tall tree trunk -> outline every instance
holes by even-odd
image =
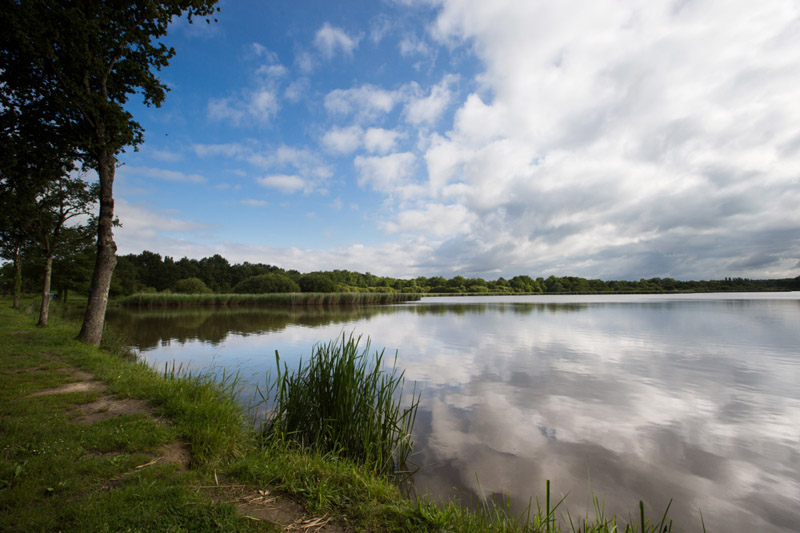
[[[82,327],[77,337],[80,341],[97,346],[101,341],[111,279],[116,262],[116,244],[114,243],[112,230],[114,201],[112,193],[116,159],[113,155],[103,151],[98,159],[98,172],[100,187],[100,204],[98,224],[97,255],[91,285],[89,297]]]
[[[12,309],[19,309],[19,305],[22,280],[21,271],[22,267],[21,254],[21,248],[18,246],[15,251],[13,263],[14,267],[14,275],[13,304]]]
[[[47,326],[48,322],[49,312],[51,279],[53,257],[52,253],[48,253],[46,259],[44,267],[44,276],[42,290],[42,297],[39,320],[37,325],[42,327]]]

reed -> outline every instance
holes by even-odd
[[[420,300],[421,294],[395,293],[374,293],[353,292],[349,293],[279,293],[257,294],[183,294],[157,293],[138,293],[119,300],[120,305],[127,307],[162,308],[259,306],[264,307],[296,307],[309,306],[326,307],[384,305]]]
[[[419,402],[415,386],[409,406],[403,407],[404,372],[396,370],[396,355],[390,367],[385,364],[383,350],[370,354],[370,342],[367,338],[361,349],[361,337],[351,333],[329,343],[316,345],[310,358],[305,365],[301,359],[296,371],[290,372],[286,364],[281,367],[280,357],[276,350],[277,375],[274,381],[268,375],[266,388],[260,397],[272,409],[265,417],[262,432],[265,442],[277,440],[295,442],[302,448],[349,459],[363,465],[371,471],[389,478],[408,474],[407,462],[413,447],[411,436]]]

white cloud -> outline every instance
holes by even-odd
[[[128,176],[140,176],[162,180],[177,182],[194,183],[204,183],[208,181],[204,176],[197,174],[187,174],[182,172],[148,167],[138,167],[126,165],[117,170],[120,174]]]
[[[392,28],[392,23],[388,16],[384,15],[377,16],[370,23],[370,38],[374,44],[378,44],[387,35],[388,35]]]
[[[359,36],[354,37],[349,35],[342,29],[332,26],[326,21],[317,32],[314,39],[314,44],[324,57],[329,59],[333,57],[337,51],[341,51],[345,56],[352,56],[353,50],[357,47],[360,40]]]
[[[365,147],[369,152],[384,154],[394,150],[398,140],[401,136],[400,132],[379,128],[370,128],[365,131],[363,142]]]
[[[174,163],[182,161],[184,157],[182,153],[166,150],[152,149],[147,151],[156,159],[163,162]]]
[[[257,42],[252,42],[250,46],[252,52],[256,57],[260,58],[264,58],[270,63],[278,63],[279,61],[278,55],[273,51],[269,49],[265,46]]]
[[[452,95],[450,86],[458,80],[457,76],[448,75],[443,78],[441,82],[431,88],[430,93],[426,96],[412,98],[405,106],[405,116],[410,123],[416,125],[431,125],[436,122],[451,103]]]
[[[797,275],[787,268],[800,254],[800,220],[781,199],[800,196],[797,174],[800,152],[783,149],[800,135],[800,103],[795,94],[800,82],[800,51],[787,36],[796,35],[797,6],[788,0],[767,0],[758,4],[713,0],[686,3],[652,2],[642,6],[609,2],[545,1],[539,2],[443,0],[432,36],[449,47],[470,46],[484,66],[474,92],[459,105],[451,131],[429,136],[425,156],[430,197],[460,205],[483,222],[468,236],[457,236],[437,250],[443,264],[466,264],[473,270],[498,268],[559,273],[609,277],[677,276],[682,277]],[[406,100],[405,116],[412,125],[433,125],[454,95],[443,81],[423,97]]]
[[[284,66],[280,64],[266,64],[268,65],[263,65],[256,70],[256,74],[264,77],[268,79],[274,79],[281,78],[288,75],[288,69]]]
[[[306,78],[299,78],[299,79],[292,81],[287,87],[284,92],[284,97],[290,102],[295,103],[300,101],[308,92],[310,88],[310,81]]]
[[[326,95],[324,103],[326,109],[331,113],[342,115],[354,114],[361,119],[370,120],[390,112],[401,100],[401,94],[396,91],[390,91],[371,85],[363,85],[359,87],[348,89],[336,89]]]
[[[389,193],[394,192],[408,185],[408,182],[414,173],[415,157],[413,153],[405,152],[381,156],[357,156],[354,160],[354,164],[359,173],[358,183],[362,186],[368,186],[376,190]]]
[[[398,45],[401,54],[405,57],[416,55],[421,55],[426,56],[430,54],[431,50],[428,44],[415,35],[405,35]]]
[[[269,123],[272,118],[276,115],[280,108],[278,98],[273,90],[266,88],[262,88],[246,92],[240,97],[234,97],[210,99],[207,108],[208,117],[213,120],[228,122],[235,126],[239,126],[252,123],[263,124]]]
[[[120,219],[122,226],[114,229],[115,240],[119,245],[119,254],[139,253],[143,250],[163,249],[157,245],[169,241],[182,241],[189,236],[197,236],[208,231],[212,227],[207,224],[181,218],[174,213],[169,213],[152,208],[144,204],[132,203],[118,197],[115,201],[115,214]]]
[[[309,149],[284,145],[276,147],[262,145],[254,140],[242,143],[233,143],[212,145],[196,144],[192,148],[199,157],[223,157],[246,163],[262,171],[272,172],[269,176],[291,176],[303,181],[301,186],[297,180],[269,180],[262,184],[276,187],[280,183],[282,190],[290,192],[301,189],[306,193],[315,192],[326,193],[326,183],[333,175],[333,170],[317,153]]]
[[[428,234],[436,238],[470,233],[473,224],[477,221],[477,217],[465,207],[461,205],[428,204],[420,209],[408,209],[400,212],[395,221],[383,224],[382,228],[389,233],[414,231]]]
[[[321,140],[322,144],[328,151],[339,154],[348,154],[353,152],[359,148],[362,142],[362,137],[364,133],[361,127],[357,126],[352,126],[345,128],[341,128],[335,127],[325,133]]]
[[[285,193],[293,193],[306,188],[307,184],[301,177],[294,175],[275,174],[264,177],[257,178],[256,182],[265,187],[277,189]]]
[[[245,144],[239,143],[209,144],[203,144],[199,143],[193,145],[192,148],[196,155],[200,157],[215,157],[219,156],[233,158],[238,157],[250,150]]]
[[[295,64],[298,69],[304,74],[309,74],[313,71],[317,64],[316,60],[314,59],[313,55],[306,51],[301,51],[296,54],[295,59]]]

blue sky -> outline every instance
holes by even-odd
[[[800,6],[793,0],[574,1],[388,0],[367,2],[289,1],[282,2],[222,1],[217,24],[175,22],[166,41],[178,52],[160,78],[172,88],[161,108],[147,108],[133,99],[129,108],[145,129],[145,143],[122,156],[115,183],[116,209],[123,225],[115,231],[120,254],[149,250],[177,258],[222,255],[232,262],[261,262],[306,271],[342,268],[398,277],[451,276],[575,275],[611,279],[669,276],[683,279],[798,276],[800,270]]]

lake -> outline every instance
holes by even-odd
[[[800,292],[743,294],[438,297],[401,305],[339,310],[268,310],[250,309],[159,311],[109,310],[107,322],[124,330],[147,363],[163,369],[165,362],[196,370],[221,369],[236,371],[251,384],[263,383],[265,372],[274,366],[276,349],[292,369],[315,345],[352,331],[371,338],[373,347],[398,353],[398,364],[422,394],[415,430],[416,491],[444,498],[456,495],[469,502],[507,493],[520,512],[533,497],[543,503],[546,479],[557,496],[569,493],[563,508],[574,516],[592,515],[592,494],[604,502],[607,513],[636,513],[639,499],[644,500],[649,516],[658,520],[671,499],[670,515],[678,530],[701,530],[700,511],[709,531],[796,531],[800,518]]]

